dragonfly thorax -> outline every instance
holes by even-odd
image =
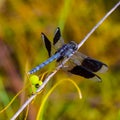
[[[70,57],[77,49],[78,48],[76,43],[72,41],[67,44],[65,44],[55,53],[58,53],[60,55],[57,60],[58,61],[59,61],[65,57]]]

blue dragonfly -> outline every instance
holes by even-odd
[[[69,60],[68,64],[64,66],[64,64],[62,68],[62,69],[76,75],[78,75],[88,79],[92,79],[97,81],[101,81],[101,79],[98,75],[94,74],[97,72],[102,73],[106,72],[108,68],[107,65],[102,62],[99,61],[89,57],[77,51],[78,47],[77,43],[73,42],[75,41],[70,41],[69,43],[65,44],[64,41],[61,36],[61,32],[59,27],[57,27],[53,40],[53,44],[51,44],[51,43],[44,33],[40,34],[42,35],[42,38],[45,44],[45,46],[48,52],[49,58],[50,59],[48,59],[34,68],[28,72],[28,74],[32,74],[36,72],[51,62],[55,60],[59,63],[62,63],[63,60],[72,56]],[[54,48],[58,50],[52,55],[52,47],[56,47]]]

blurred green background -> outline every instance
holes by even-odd
[[[59,26],[61,29],[62,35],[66,43],[72,40],[79,43],[92,28],[119,0],[63,0],[59,1],[55,0],[0,0],[0,110],[4,108],[10,101],[22,88],[25,84],[26,72],[38,64],[42,62],[48,58],[48,55],[41,38],[41,32],[43,32],[49,37],[51,42],[54,35],[55,29]],[[54,84],[58,81],[69,78],[73,79],[77,83],[81,90],[83,97],[81,101],[78,97],[78,94],[74,86],[70,83],[66,81],[56,88],[49,98],[44,108],[43,115],[43,120],[120,120],[120,54],[120,7],[113,12],[101,26],[97,29],[87,41],[80,49],[81,52],[96,59],[100,60],[104,62],[109,66],[109,70],[104,74],[99,74],[102,79],[102,83],[99,83],[92,81],[73,75],[68,75],[62,70],[57,73],[51,80],[47,85],[41,94],[36,98],[32,104],[29,109],[28,120],[33,120],[36,116],[40,105],[46,94]],[[8,119],[18,110],[21,105],[25,100],[26,96],[30,95],[30,93],[24,93],[19,96],[7,110],[0,114],[1,120]],[[52,63],[41,70],[39,73],[42,73],[49,69],[53,68]],[[18,120],[22,120],[25,115],[25,111],[19,116]]]

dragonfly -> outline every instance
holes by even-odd
[[[56,63],[62,64],[62,61],[66,59],[67,58],[69,58],[68,64],[67,65],[63,65],[62,68],[64,70],[75,75],[81,76],[88,79],[92,79],[97,81],[101,81],[101,78],[95,73],[103,73],[107,71],[108,70],[108,66],[104,63],[95,59],[92,58],[82,53],[77,51],[78,47],[77,43],[73,42],[75,41],[70,41],[70,42],[66,44],[63,39],[61,35],[61,32],[59,27],[56,28],[55,34],[53,38],[53,43],[50,42],[50,41],[44,33],[41,33],[42,37],[43,40],[49,56],[49,59],[48,59],[34,68],[28,72],[28,74],[32,74],[36,72],[48,64],[55,60],[58,62]],[[56,50],[56,51],[52,56],[52,48],[53,46]]]

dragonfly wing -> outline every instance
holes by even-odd
[[[42,38],[44,42],[46,48],[48,52],[49,58],[51,55],[51,43],[44,33],[41,33]]]
[[[105,64],[97,60],[96,60],[88,57],[84,59],[82,63],[82,67],[83,66],[88,69],[92,71],[92,72],[96,72],[103,73],[107,71],[108,70],[108,66]]]
[[[88,69],[81,65],[80,66],[80,62],[78,63],[78,61],[76,61],[78,64],[74,63],[73,64],[73,60],[72,62],[71,59],[65,64],[66,65],[62,67],[62,69],[73,74],[81,76],[85,78],[94,80],[95,81],[101,81],[101,78]]]
[[[97,72],[102,73],[106,72],[108,70],[108,66],[102,62],[99,61],[89,57],[79,52],[76,52],[73,56],[72,58],[71,56],[71,59],[75,64],[83,66],[93,72]]]
[[[92,79],[92,80],[101,81],[101,80],[102,79],[93,72],[98,72],[102,73],[106,71],[107,71],[108,68],[107,65],[97,60],[91,58],[79,52],[76,52],[70,59],[66,65],[68,66],[63,66],[63,69],[73,74],[81,76],[85,78]]]
[[[84,67],[80,65],[78,66],[76,66],[72,68],[72,69],[67,72],[69,72],[76,75],[79,75],[85,78],[90,79],[97,81],[101,81],[101,78],[89,70]]]
[[[41,33],[42,39],[43,39],[45,46],[48,52],[49,58],[51,56],[51,54],[53,54],[55,50],[55,49],[58,49],[61,48],[64,45],[64,41],[61,36],[60,28],[58,26],[55,33],[54,38],[53,38],[53,45],[51,44],[50,40],[47,37],[44,33]],[[55,45],[53,46],[53,45]]]
[[[60,48],[64,45],[64,41],[61,36],[61,32],[59,27],[58,26],[55,32],[55,34],[53,40],[53,44],[57,50],[58,49]]]

